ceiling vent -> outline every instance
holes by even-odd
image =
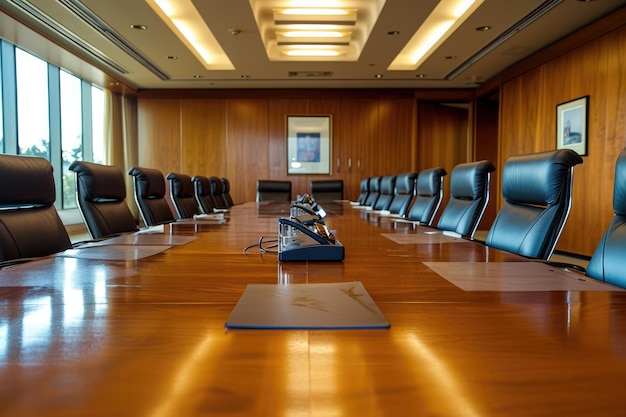
[[[331,77],[333,76],[333,72],[329,71],[290,71],[288,74],[289,77],[294,78],[326,78]]]

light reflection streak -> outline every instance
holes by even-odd
[[[40,341],[47,343],[50,338],[51,318],[52,318],[51,297],[49,296],[45,296],[41,297],[38,297],[31,300],[32,306],[32,310],[24,314],[22,324],[22,347],[26,348]]]
[[[172,380],[170,391],[162,396],[163,400],[151,414],[152,417],[167,417],[179,415],[180,410],[185,409],[184,405],[188,400],[187,395],[190,389],[195,383],[195,378],[198,374],[197,370],[199,362],[201,361],[206,353],[210,351],[215,339],[212,335],[207,335],[195,348],[182,364]]]
[[[0,358],[6,358],[8,350],[8,326],[7,324],[3,324],[1,325],[0,326]]]
[[[417,357],[418,361],[414,363],[416,368],[419,368],[419,373],[427,373],[429,377],[427,379],[433,384],[437,386],[437,391],[444,394],[446,398],[440,398],[436,405],[438,406],[443,405],[452,409],[452,415],[470,417],[481,417],[483,414],[476,410],[475,407],[464,394],[463,390],[455,375],[441,359],[424,343],[415,335],[410,334],[403,334],[402,339],[398,341],[399,345],[404,347],[409,344],[409,351]]]
[[[311,343],[308,331],[306,338],[300,333],[294,333],[288,336],[286,341],[288,345],[286,363],[286,377],[287,397],[284,412],[284,417],[289,417],[297,415],[321,415],[329,417],[346,415],[342,410],[337,408],[339,402],[335,400],[338,388],[338,377],[337,372],[340,366],[337,356],[337,346],[332,343]],[[312,402],[313,397],[327,399],[322,402]]]

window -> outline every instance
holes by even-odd
[[[74,173],[69,170],[69,166],[76,160],[83,160],[104,163],[104,91],[97,87],[0,39],[1,54],[0,113],[0,152],[14,154],[39,156],[48,159],[53,166],[57,191],[56,205],[58,209],[76,209],[75,184]]]
[[[15,55],[17,98],[17,110],[18,154],[25,155],[39,156],[50,160],[50,138],[48,96],[48,74],[46,62],[31,55],[19,49],[15,49]]]

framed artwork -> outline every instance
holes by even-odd
[[[587,154],[587,133],[588,111],[588,104],[589,96],[585,96],[580,98],[557,105],[557,149],[568,148],[573,150],[582,156]]]
[[[287,116],[286,138],[287,144],[287,174],[320,174],[331,175],[331,116]]]

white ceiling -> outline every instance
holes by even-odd
[[[0,9],[70,50],[118,80],[136,89],[273,88],[470,88],[490,78],[514,63],[609,13],[626,5],[626,0],[485,0],[475,13],[415,71],[388,71],[387,67],[437,4],[438,0],[386,0],[357,60],[353,62],[275,62],[268,58],[249,0],[194,0],[195,5],[215,37],[234,65],[235,70],[207,70],[143,0],[0,0]],[[3,24],[0,35],[54,62],[59,57],[25,35],[20,43],[20,33]],[[555,4],[548,12],[520,30],[514,30],[509,38],[476,61],[463,68],[478,53],[516,25],[551,4]],[[114,41],[89,25],[69,7],[84,6],[91,17],[111,28],[116,37]],[[74,62],[66,61],[58,64],[73,72],[81,72]],[[493,28],[485,32],[477,31],[476,27],[488,25]],[[368,4],[370,0],[351,0],[351,4]],[[130,25],[145,25],[147,30],[132,29]],[[399,31],[397,36],[388,35],[392,31]]]

